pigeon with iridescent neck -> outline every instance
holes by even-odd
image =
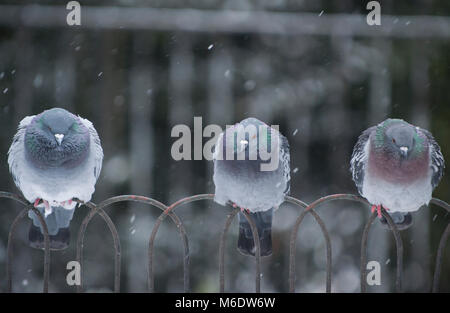
[[[95,185],[101,171],[103,156],[103,152],[98,134],[91,122],[60,108],[54,108],[33,116],[26,117],[20,122],[19,127],[8,153],[8,159],[9,167],[15,183],[29,202],[33,203],[45,218],[50,237],[50,247],[53,251],[67,248],[70,238],[69,225],[72,218],[76,204],[73,199],[78,199],[85,202],[89,201],[95,190]],[[30,211],[29,216],[32,220],[29,235],[30,246],[37,248],[44,248],[43,229],[35,213]]]
[[[228,203],[247,211],[255,223],[259,237],[261,256],[269,256],[272,252],[272,240],[271,233],[273,213],[284,200],[285,196],[289,191],[290,171],[290,164],[289,145],[287,139],[283,136],[277,130],[254,118],[248,118],[233,126],[228,128],[220,135],[215,147],[214,156],[214,166],[215,202],[224,205]],[[241,253],[254,256],[256,250],[250,225],[243,214],[243,212],[239,212],[239,228],[238,249]]]
[[[367,199],[372,206],[372,211],[376,210],[381,218],[381,207],[385,208],[400,229],[405,229],[412,225],[412,217],[410,213],[418,210],[429,203],[432,197],[432,192],[442,178],[444,169],[444,159],[439,146],[430,132],[399,119],[388,119],[378,125],[370,128],[363,132],[355,145],[351,161],[351,170],[354,181],[360,194]],[[384,217],[381,222],[386,223]]]

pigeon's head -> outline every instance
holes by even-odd
[[[75,166],[85,159],[89,151],[90,139],[89,130],[82,122],[80,118],[65,110],[60,108],[54,108],[43,112],[35,117],[27,127],[25,135],[25,147],[27,158],[36,165],[40,167],[71,167]]]
[[[425,153],[425,139],[423,135],[419,133],[416,127],[400,119],[389,119],[378,125],[374,139],[376,148],[380,149],[397,159],[412,159],[421,156]]]
[[[264,123],[255,118],[248,118],[228,128],[224,132],[222,140],[224,157],[228,156],[232,156],[234,160],[255,160],[259,158],[259,152],[262,148],[267,149],[267,146],[270,146],[270,141],[272,134],[272,129]]]

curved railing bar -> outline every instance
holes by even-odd
[[[403,258],[403,244],[401,238],[395,225],[389,215],[390,214],[385,214],[387,220],[394,235],[397,251],[397,277],[396,282],[397,290],[401,290],[401,285]],[[346,200],[359,202],[370,206],[366,199],[356,195],[350,194],[335,194],[320,198],[309,205],[305,210],[309,210],[312,208],[316,208],[319,204],[323,204],[327,202],[338,200]],[[367,234],[373,221],[367,224],[365,230]],[[367,242],[365,242],[363,237],[362,247],[367,247]],[[362,263],[360,268],[365,270],[365,263]],[[365,286],[363,286],[363,281],[361,281],[362,291],[365,290]],[[362,262],[364,260],[363,255],[361,258]],[[361,277],[363,277],[363,273],[361,273]],[[303,217],[300,215],[299,219]],[[367,238],[364,239],[367,241]]]
[[[13,193],[0,191],[0,198],[5,198],[9,199],[14,200],[24,205],[25,206],[29,205],[29,202],[21,196],[18,195]]]
[[[7,287],[8,292],[12,292],[12,271],[11,267],[12,261],[12,241],[19,221],[25,217],[28,211],[32,210],[37,216],[40,222],[43,227],[44,243],[44,262],[43,285],[43,293],[48,293],[49,276],[50,262],[50,242],[49,238],[48,229],[45,220],[40,212],[35,208],[34,208],[33,204],[29,204],[26,208],[24,208],[14,220],[11,226],[10,231],[8,236],[7,251],[7,261],[6,266],[7,270]]]
[[[255,249],[255,265],[256,263],[255,270],[255,291],[256,293],[260,293],[261,276],[260,261],[261,257],[260,252],[260,244],[258,231],[256,225],[248,212],[244,210],[242,212],[250,226],[252,233]]]
[[[325,240],[326,246],[326,256],[327,260],[326,271],[326,292],[329,293],[331,292],[331,281],[332,259],[331,240],[328,232],[323,221],[313,208],[306,210],[308,206],[307,204],[297,199],[292,197],[286,196],[285,198],[286,202],[293,204],[305,209],[297,219],[293,229],[291,232],[290,244],[289,269],[289,289],[291,293],[295,293],[295,256],[296,240],[299,228],[303,220],[307,213],[309,213],[313,216],[320,227]]]
[[[224,293],[225,280],[224,269],[225,251],[226,237],[229,228],[236,215],[240,212],[240,208],[235,208],[237,209],[232,210],[230,214],[228,216],[223,230],[221,234],[220,242],[219,247],[219,287],[220,293]]]
[[[149,245],[149,252],[153,250],[153,242],[156,236],[159,226],[164,219],[167,214],[182,205],[196,201],[205,200],[214,200],[214,194],[202,194],[189,197],[187,197],[179,200],[167,208],[165,212],[162,214],[160,216],[154,227]],[[255,289],[258,294],[260,291],[261,272],[260,271],[260,245],[259,240],[255,240],[255,238],[259,238],[256,226],[254,222],[250,216],[244,212],[244,215],[249,223],[255,243],[255,261],[256,265],[255,284]],[[222,233],[219,251],[219,267],[222,271],[220,273],[220,288],[223,292],[224,286],[224,252],[220,248],[224,249],[225,244],[224,240],[228,227]],[[152,268],[152,255],[149,255],[149,268]],[[231,219],[226,222],[230,224],[232,219],[237,214],[234,214]],[[149,280],[153,281],[153,277],[149,276]],[[153,286],[151,286],[152,290],[153,292]],[[151,272],[152,276],[154,274]]]
[[[186,231],[181,221],[175,213],[169,212],[168,214],[178,229],[183,243],[184,253],[184,265],[184,288],[185,292],[189,292],[189,265],[190,261],[189,252],[189,244]],[[158,201],[154,199],[142,196],[132,195],[123,195],[110,198],[100,203],[98,207],[102,209],[115,203],[121,202],[130,201],[138,202],[154,206],[158,208],[163,211],[167,210],[167,206]],[[149,267],[148,272],[153,271]],[[154,253],[151,251],[151,255]],[[150,287],[151,283],[148,284]]]
[[[148,275],[147,279],[149,292],[154,292],[154,277],[153,266],[154,244],[155,239],[160,226],[165,217],[172,214],[176,217],[177,221],[173,220],[182,235],[185,250],[184,259],[184,290],[186,293],[189,292],[190,280],[190,275],[189,266],[190,262],[188,241],[186,232],[184,227],[181,222],[172,210],[178,205],[190,202],[192,202],[187,199],[181,199],[181,200],[173,204],[169,207],[164,206],[163,211],[160,215],[156,221],[149,239],[148,252]],[[199,200],[203,200],[195,196],[190,200],[194,201]]]
[[[172,211],[177,207],[183,204],[206,199],[213,199],[215,195],[205,194],[184,198],[165,208],[156,221],[153,227],[152,232],[149,239],[148,252],[148,288],[150,293],[154,293],[154,277],[153,266],[154,244],[155,239],[160,226],[162,222],[163,222],[167,215],[174,214]],[[185,263],[184,278],[184,291],[189,293],[189,271],[185,270],[189,268],[189,250],[184,250],[187,251],[187,255],[185,254],[184,259]],[[180,229],[181,222],[176,226]],[[184,227],[183,228],[182,227],[185,236],[186,234]]]
[[[114,243],[115,256],[114,260],[115,264],[114,287],[114,292],[116,293],[120,292],[120,280],[121,258],[121,249],[119,236],[116,228],[114,224],[107,213],[101,208],[96,206],[94,203],[90,202],[85,203],[81,201],[76,199],[75,201],[88,207],[90,211],[83,221],[78,235],[77,242],[77,261],[79,262],[81,269],[81,278],[80,285],[77,286],[77,292],[83,292],[83,281],[84,265],[83,258],[84,236],[88,225],[91,219],[98,213],[106,223],[112,235]]]
[[[181,221],[175,213],[169,211],[168,215],[169,215],[179,231],[180,236],[182,240],[184,251],[183,261],[184,279],[184,291],[189,293],[189,279],[190,275],[189,266],[190,262],[189,247],[189,243],[186,231],[184,226]],[[158,201],[154,199],[142,196],[132,195],[124,195],[110,198],[106,200],[99,204],[99,206],[105,207],[119,202],[130,201],[138,202],[154,206],[164,211],[167,209],[167,206]],[[149,257],[153,255],[153,251],[148,253]],[[147,283],[149,287],[152,283]],[[148,272],[150,272],[150,268],[148,268]]]
[[[91,202],[86,203],[76,200],[79,204],[83,204],[92,209],[82,222],[77,244],[77,258],[82,265],[82,251],[85,232],[88,224],[95,214],[99,214],[107,224],[113,236],[115,249],[115,293],[120,290],[120,241],[115,225],[103,209],[111,204],[123,201],[135,201],[153,205],[164,211],[158,218],[149,241],[149,290],[153,291],[154,286],[152,264],[154,239],[161,223],[168,214],[180,230],[185,250],[185,291],[189,290],[189,273],[188,269],[189,263],[189,250],[187,236],[183,225],[173,210],[183,204],[205,199],[213,200],[214,194],[203,194],[184,198],[168,207],[153,199],[139,196],[121,196],[109,198],[97,206]],[[311,213],[320,226],[327,244],[327,293],[331,288],[331,247],[329,235],[323,222],[314,210],[317,205],[334,200],[349,200],[369,204],[364,198],[350,194],[337,194],[320,198],[308,206],[300,200],[287,196],[284,201],[306,208],[297,219],[295,227],[291,234],[290,255],[290,292],[295,291],[295,242],[299,227],[307,212]],[[12,261],[12,240],[19,221],[23,218],[29,210],[34,211],[43,227],[44,233],[44,277],[43,292],[48,292],[50,260],[50,243],[48,229],[42,214],[22,197],[8,192],[0,192],[0,198],[6,198],[14,200],[26,206],[13,221],[8,237],[7,283],[9,292],[12,291],[11,265]],[[397,258],[396,289],[398,293],[402,290],[403,245],[400,234],[390,215],[383,208],[382,213],[385,217],[396,242]],[[370,216],[364,229],[361,247],[361,291],[366,292],[365,277],[366,271],[365,267],[367,259],[367,244],[370,228],[376,218],[376,212]],[[441,238],[438,249],[432,289],[433,293],[438,291],[444,249],[450,233],[450,223],[446,228]],[[220,249],[220,291],[224,292],[224,255],[226,235],[233,219],[240,210],[236,209],[229,214],[221,236]],[[256,262],[256,291],[260,291],[259,242],[257,239],[256,244],[257,253]],[[441,207],[450,212],[450,205],[439,199],[434,198],[429,202]],[[249,214],[244,214],[250,224],[254,238],[258,236],[256,227]]]
[[[449,236],[450,236],[450,222],[446,228],[440,240],[439,245],[437,252],[435,270],[433,278],[432,293],[438,292],[439,288],[440,277],[442,268],[442,263],[444,254],[444,250]],[[450,205],[442,200],[434,198],[429,202],[431,203],[445,209],[448,212],[450,212]]]
[[[360,265],[360,284],[361,292],[364,293],[366,292],[366,275],[367,251],[368,237],[371,226],[375,220],[377,216],[377,212],[373,212],[370,216],[364,228],[361,243]]]
[[[25,206],[26,206],[19,214],[14,220],[11,226],[10,231],[8,235],[7,252],[6,272],[7,278],[7,288],[8,292],[12,292],[12,271],[11,267],[12,259],[12,241],[15,230],[20,220],[25,217],[26,213],[30,210],[34,211],[38,218],[43,228],[44,234],[44,262],[43,285],[43,292],[48,293],[49,276],[50,262],[50,244],[48,230],[45,220],[40,212],[31,204],[25,199],[23,197],[13,193],[0,191],[0,198],[5,198],[13,200],[18,202]]]
[[[397,263],[396,276],[396,290],[398,293],[402,292],[402,280],[403,258],[403,243],[401,238],[400,233],[392,219],[390,215],[383,208],[381,211],[382,215],[386,219],[390,229],[392,231],[396,244]],[[361,278],[360,282],[361,286],[361,292],[364,293],[366,292],[366,285],[365,281],[366,277],[367,250],[368,236],[371,226],[376,218],[377,214],[375,211],[370,217],[364,229],[363,234],[361,246],[361,255],[360,270]]]

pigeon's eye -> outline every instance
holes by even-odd
[[[51,133],[52,133],[52,132],[51,128],[47,125],[46,124],[42,124],[41,129],[45,131],[47,131]]]
[[[396,141],[393,137],[392,141],[395,145]]]

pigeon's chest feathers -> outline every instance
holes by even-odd
[[[422,151],[422,153],[405,158],[399,157],[384,149],[380,149],[372,145],[369,146],[370,151],[367,162],[367,168],[368,174],[372,177],[396,184],[403,184],[408,185],[420,180],[426,179],[429,175],[430,169],[430,158],[428,148],[426,146],[426,151]]]
[[[88,156],[90,149],[90,140],[89,133],[82,134],[75,136],[67,136],[67,140],[64,140],[62,144],[58,145],[42,135],[31,132],[27,132],[24,142],[25,156],[27,161],[33,166],[43,170],[59,168],[70,170],[75,168],[84,163]]]

